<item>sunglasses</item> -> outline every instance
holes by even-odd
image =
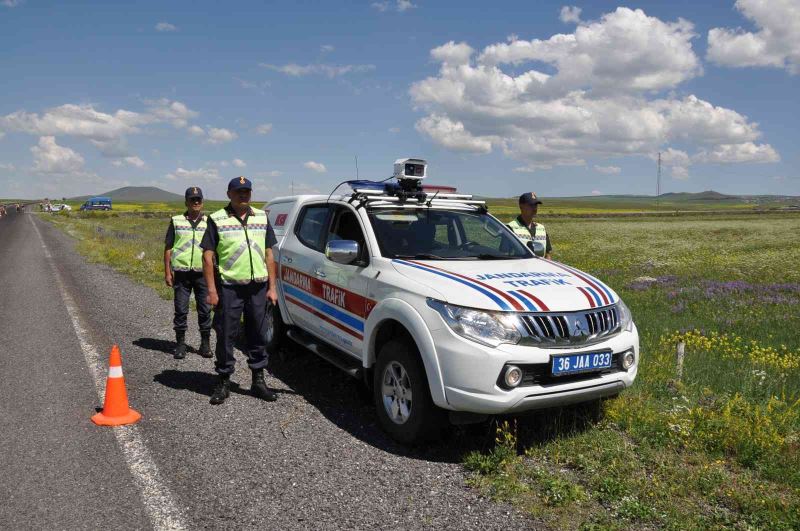
[[[190,197],[189,202],[194,203],[202,203],[204,199],[195,197],[196,198],[191,198]]]

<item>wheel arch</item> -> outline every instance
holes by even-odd
[[[383,300],[371,313],[367,321],[365,329],[364,345],[365,349],[362,363],[365,369],[370,370],[374,367],[380,348],[390,340],[403,337],[415,345],[425,370],[431,397],[435,405],[443,408],[450,409],[447,403],[441,370],[432,337],[425,322],[416,310],[408,303],[399,299],[394,298]]]

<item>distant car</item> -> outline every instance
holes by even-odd
[[[108,211],[112,209],[112,201],[110,197],[99,197],[93,197],[86,201],[80,208],[81,211],[100,210]]]
[[[49,211],[52,212],[67,211],[71,211],[72,209],[69,205],[65,204],[53,204],[49,206]]]

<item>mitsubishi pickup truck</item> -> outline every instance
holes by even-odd
[[[617,394],[634,383],[639,361],[639,336],[630,312],[618,295],[598,278],[565,264],[537,257],[533,242],[525,243],[488,211],[485,203],[447,187],[422,186],[428,164],[422,159],[401,159],[396,162],[393,181],[347,181],[350,190],[329,195],[303,195],[277,198],[265,205],[278,242],[273,250],[278,266],[278,304],[268,310],[268,348],[275,349],[294,341],[364,382],[371,391],[380,425],[394,440],[410,444],[436,437],[448,423],[480,422],[488,416],[597,400]]]

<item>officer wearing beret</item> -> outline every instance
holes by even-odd
[[[177,345],[174,352],[174,359],[181,359],[185,357],[187,348],[185,341],[190,295],[194,291],[198,317],[198,324],[201,337],[200,355],[208,358],[212,357],[210,345],[210,332],[212,323],[211,308],[207,301],[207,286],[203,273],[201,242],[205,233],[207,222],[203,210],[203,195],[200,187],[189,187],[185,193],[185,204],[187,209],[183,214],[172,217],[166,234],[164,256],[165,284],[174,289],[174,318],[173,322]]]
[[[268,364],[268,354],[266,350],[266,313],[267,299],[277,305],[277,295],[274,283],[267,280],[277,278],[272,248],[277,242],[265,211],[251,207],[252,183],[242,175],[229,181],[227,193],[230,203],[210,216],[206,233],[201,244],[203,250],[203,270],[208,286],[208,303],[215,307],[214,326],[217,336],[215,371],[220,375],[210,400],[210,404],[222,404],[229,395],[230,377],[235,368],[234,344],[237,339],[242,312],[244,319],[248,364],[252,372],[251,392],[255,396],[268,401],[277,400],[277,394],[266,386],[264,370]]]
[[[524,241],[536,241],[542,243],[544,247],[544,251],[543,255],[547,260],[551,259],[552,246],[544,225],[540,223],[536,223],[534,219],[538,211],[538,205],[543,203],[537,197],[534,192],[523,193],[519,198],[519,203],[520,215],[507,225],[518,237]]]

